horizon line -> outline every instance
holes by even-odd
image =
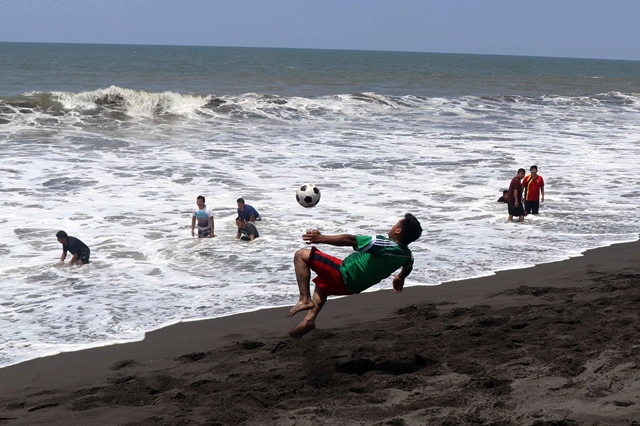
[[[77,42],[59,42],[37,41],[8,41],[0,40],[0,44],[38,44],[49,45],[53,44],[62,45],[112,46],[129,46],[152,47],[184,47],[207,48],[227,48],[250,49],[268,49],[301,50],[336,51],[359,52],[409,53],[424,54],[460,55],[477,56],[490,56],[511,57],[534,58],[565,59],[608,61],[640,62],[640,59],[601,58],[591,57],[552,56],[519,54],[495,53],[446,52],[432,51],[402,50],[383,50],[377,49],[335,48],[301,47],[238,46],[226,45],[228,46],[208,45],[186,44],[152,44],[130,43]]]

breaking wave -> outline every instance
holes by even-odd
[[[248,93],[240,96],[225,96],[184,94],[167,91],[163,93],[140,91],[112,86],[105,89],[77,93],[63,92],[31,92],[12,97],[0,97],[0,124],[26,124],[44,126],[60,125],[66,121],[89,120],[93,123],[94,119],[124,121],[139,119],[227,119],[307,120],[322,119],[323,117],[377,115],[393,110],[419,111],[430,110],[435,113],[454,114],[460,108],[468,113],[477,108],[489,110],[504,107],[511,108],[515,105],[532,106],[636,108],[640,107],[640,94],[613,92],[600,94],[565,96],[549,95],[534,97],[512,95],[450,98],[432,98],[416,96],[389,96],[373,93],[343,94],[317,98],[289,97],[267,94]]]

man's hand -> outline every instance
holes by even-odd
[[[398,293],[402,291],[404,285],[405,279],[403,278],[399,275],[397,275],[393,280],[393,288],[395,293]]]
[[[316,229],[308,231],[306,233],[302,235],[303,240],[308,244],[319,243],[321,242],[322,234]]]

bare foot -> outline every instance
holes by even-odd
[[[304,310],[308,310],[314,308],[315,306],[314,302],[310,300],[311,301],[305,302],[307,303],[300,301],[293,307],[292,307],[287,315],[287,317],[289,317],[293,316],[297,313]]]
[[[289,331],[289,335],[294,338],[301,338],[302,336],[315,329],[315,324],[314,320],[303,320],[296,326]]]

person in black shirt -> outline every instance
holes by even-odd
[[[68,250],[73,255],[69,263],[70,266],[76,264],[79,266],[89,263],[90,253],[89,247],[77,238],[70,236],[69,237],[65,231],[59,231],[56,235],[58,242],[62,244],[62,254],[60,260],[62,263],[66,258]]]
[[[239,216],[236,219],[236,223],[238,230],[236,235],[236,239],[239,239],[247,241],[253,241],[254,239],[259,237],[258,231],[254,224],[246,221],[243,217]]]

